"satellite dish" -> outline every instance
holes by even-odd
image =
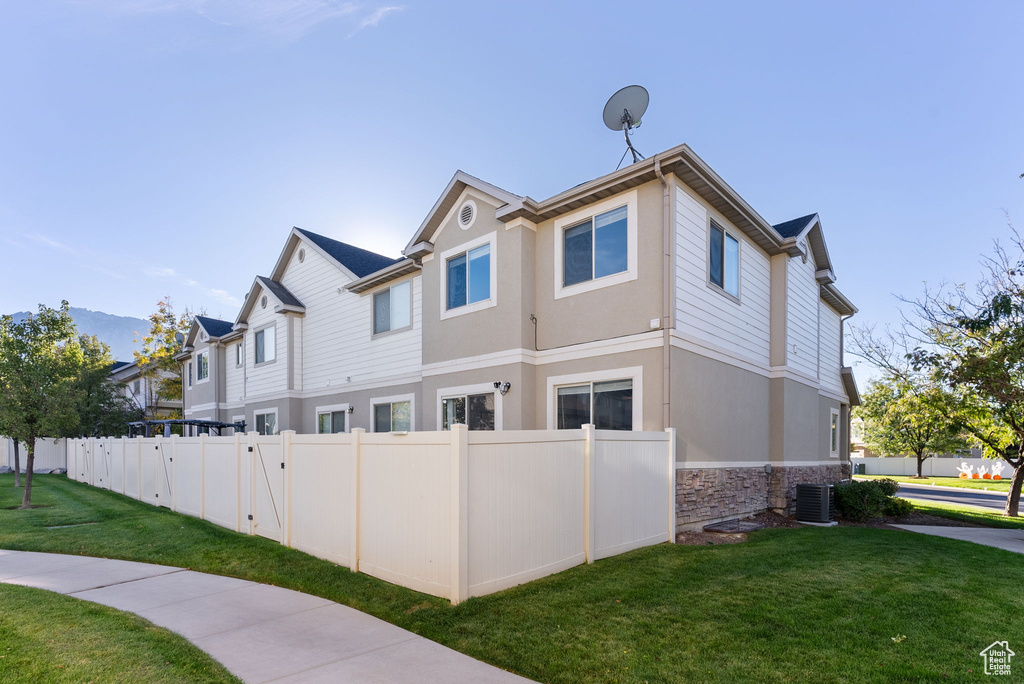
[[[645,113],[649,104],[650,97],[648,91],[641,85],[631,85],[621,89],[610,97],[604,108],[603,117],[605,125],[612,130],[624,132],[628,153],[632,153],[634,164],[644,158],[633,146],[630,137],[630,131],[640,126],[642,117]]]

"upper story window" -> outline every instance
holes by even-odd
[[[627,210],[625,205],[611,211],[599,214],[564,230],[564,245],[563,284],[568,286],[627,271],[628,267]]]
[[[586,424],[594,424],[597,429],[622,430],[633,430],[633,379],[609,381],[588,383],[557,388],[557,402],[556,409],[558,429],[577,429]]]
[[[838,458],[839,454],[840,426],[839,425],[839,411],[835,409],[830,409],[830,456],[834,458]]]
[[[193,385],[193,362],[190,361],[188,364],[187,375],[187,382],[189,388]]]
[[[236,366],[240,366],[244,364],[243,344],[240,340],[235,346]]]
[[[255,364],[259,364],[274,361],[276,358],[276,339],[275,326],[270,326],[255,333]]]
[[[490,299],[491,269],[490,244],[485,244],[448,259],[446,263],[447,273],[447,309],[451,309]]]
[[[135,380],[133,384],[133,394],[138,395],[140,392],[140,387],[141,383],[140,380]]]
[[[721,289],[734,297],[739,297],[739,241],[712,220],[709,230],[709,255],[708,259],[709,269],[709,283]]]
[[[378,334],[410,327],[412,323],[411,312],[412,302],[411,281],[407,281],[377,292],[373,297],[373,333]]]
[[[197,354],[196,361],[196,377],[198,383],[209,378],[209,351],[204,351]]]

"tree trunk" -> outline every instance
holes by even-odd
[[[1004,513],[1005,516],[1014,517],[1018,517],[1019,513],[1019,506],[1021,495],[1022,484],[1024,484],[1024,462],[1019,462],[1014,467],[1010,488]]]
[[[916,479],[923,479],[922,471],[923,467],[923,462],[929,457],[923,455],[923,451],[916,454]]]
[[[14,456],[14,486],[16,488],[21,486],[20,463],[19,441],[15,439],[13,440]]]
[[[31,491],[34,463],[35,436],[31,435],[29,440],[26,444],[26,470],[25,485],[21,509],[27,509],[31,508]]]

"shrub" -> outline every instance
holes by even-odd
[[[914,511],[914,507],[912,503],[905,499],[893,497],[888,502],[885,509],[884,514],[888,516],[896,517],[900,517],[908,515]]]
[[[874,480],[874,482],[886,496],[891,497],[895,496],[898,493],[900,485],[897,481],[889,478],[881,478],[883,479]]]
[[[850,520],[861,521],[882,515],[886,507],[889,497],[884,493],[883,488],[879,486],[878,481],[855,481],[848,484],[836,485],[835,490],[835,500],[837,510],[841,516]]]

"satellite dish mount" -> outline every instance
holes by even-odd
[[[642,118],[649,104],[649,93],[644,87],[637,85],[632,85],[623,88],[616,92],[606,103],[603,114],[604,123],[611,130],[623,130],[627,149],[616,168],[618,169],[627,154],[632,152],[633,164],[645,158],[633,146],[630,136],[631,130],[640,126]]]

